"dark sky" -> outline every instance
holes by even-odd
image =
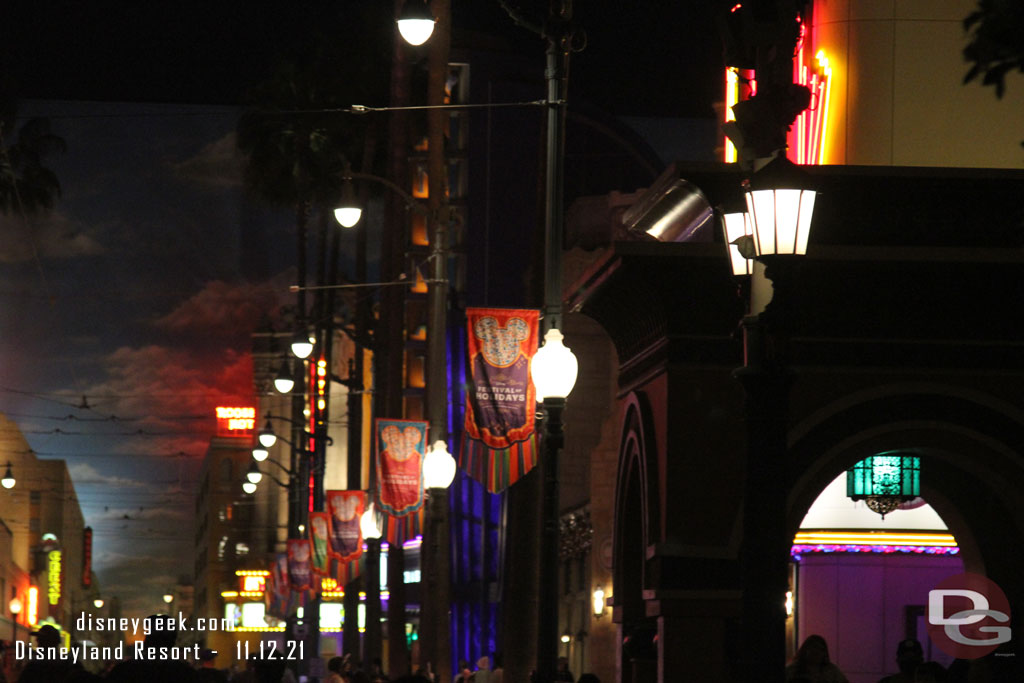
[[[282,3],[270,11],[265,4],[223,0],[201,4],[55,1],[29,2],[13,1],[4,29],[5,72],[15,75],[25,98],[235,104],[243,99],[248,88],[261,79],[278,57],[308,50],[320,33],[381,61],[386,60],[392,10],[389,0],[346,0]],[[617,114],[663,116],[711,116],[710,102],[719,95],[721,48],[713,20],[721,0],[651,1],[575,0],[574,14],[584,49],[572,56],[570,97],[590,100]],[[514,50],[537,54],[542,69],[543,42],[524,29],[514,26],[495,0],[452,0],[454,30],[481,32],[506,38]],[[525,16],[539,18],[547,4],[542,0],[513,0]]]
[[[46,116],[68,145],[67,153],[51,162],[64,190],[56,209],[44,217],[0,216],[0,410],[17,424],[40,457],[66,459],[87,521],[96,530],[95,564],[104,593],[121,595],[128,613],[147,614],[160,606],[159,597],[178,576],[191,571],[191,511],[197,471],[212,430],[213,406],[252,401],[249,335],[264,314],[291,297],[293,254],[292,216],[255,205],[242,192],[233,129],[247,90],[266,77],[278,57],[307,53],[326,35],[365,72],[379,62],[386,80],[392,28],[389,0],[281,3],[272,13],[261,4],[214,0],[205,4],[19,0],[9,5],[0,33],[1,74],[20,84],[21,116]],[[586,31],[586,49],[573,55],[569,95],[622,115],[709,116],[721,71],[709,2],[579,2],[575,14]],[[537,83],[543,78],[544,41],[511,23],[494,0],[453,0],[453,22],[460,31],[493,32],[510,48],[537,62]],[[354,238],[346,236],[342,248],[351,252]],[[89,409],[76,408],[87,395]],[[338,78],[354,77],[342,68]]]

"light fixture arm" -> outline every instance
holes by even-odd
[[[431,218],[431,212],[419,202],[410,194],[394,182],[386,178],[371,174],[361,172],[357,172],[346,169],[342,177],[342,181],[351,179],[365,180],[379,183],[389,188],[402,198],[407,207],[428,218]]]

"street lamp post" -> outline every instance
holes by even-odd
[[[537,662],[538,681],[549,683],[554,680],[558,654],[559,555],[558,460],[559,451],[564,443],[562,414],[568,396],[576,381],[578,366],[575,356],[562,343],[563,336],[559,330],[552,328],[545,334],[545,344],[535,355],[531,364],[531,376],[544,410],[543,450],[542,454],[543,486],[538,625]]]
[[[451,588],[450,582],[448,489],[456,474],[456,464],[443,440],[437,440],[425,455],[423,463],[423,481],[426,492],[426,526],[421,553],[421,562],[423,572],[421,614],[421,635],[422,659],[439,673],[444,670],[450,648],[450,639],[448,614]]]
[[[17,642],[18,619],[23,607],[21,600],[17,597],[15,597],[10,600],[8,607],[12,615],[12,640]]]
[[[380,516],[372,502],[360,518],[360,526],[363,537],[366,543],[365,608],[366,621],[364,639],[363,660],[367,668],[372,666],[375,658],[380,657],[382,644],[381,623],[381,603],[380,566],[382,526]]]

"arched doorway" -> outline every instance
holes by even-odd
[[[796,563],[797,598],[795,636],[797,640],[819,630],[835,649],[833,656],[852,683],[875,683],[882,673],[894,673],[897,642],[915,636],[929,651],[923,616],[928,591],[942,579],[965,570],[986,575],[1002,587],[1013,608],[1021,605],[1023,563],[1014,549],[1024,540],[1024,523],[1016,493],[1024,483],[1024,466],[1013,445],[1024,443],[1023,423],[1019,411],[984,394],[946,386],[921,384],[880,387],[847,398],[807,416],[794,431],[788,462],[789,481],[788,521],[794,537],[801,527],[824,526],[812,506],[823,492],[841,485],[833,483],[851,466],[868,455],[891,451],[912,453],[921,457],[921,494],[935,515],[925,532],[951,534],[959,549],[955,556],[930,550],[927,540],[888,553],[841,551],[828,558],[811,553]],[[893,513],[867,530],[912,531],[911,511]],[[806,604],[807,600],[832,601],[827,610]],[[932,658],[947,664],[945,655],[933,649]]]
[[[656,455],[650,408],[644,393],[632,393],[626,403],[619,453],[619,469],[616,494],[616,524],[613,543],[614,609],[620,646],[617,665],[623,683],[649,683],[657,680],[657,624],[647,616],[643,592],[645,587],[644,567],[647,548],[652,538],[658,538],[659,509]]]

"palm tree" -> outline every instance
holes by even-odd
[[[7,100],[0,108],[3,112],[0,116],[0,213],[9,214],[17,212],[27,214],[44,212],[54,206],[61,190],[56,174],[43,164],[49,157],[66,151],[66,145],[63,139],[52,133],[48,119],[38,117],[27,120],[17,131],[12,140],[8,138],[9,132],[14,130],[17,119],[16,106],[12,100]]]

